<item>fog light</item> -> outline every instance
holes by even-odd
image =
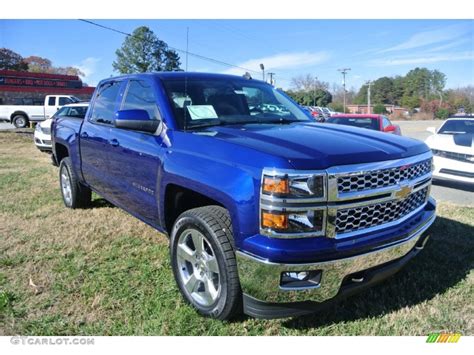
[[[262,227],[267,228],[278,230],[286,230],[288,227],[288,215],[284,214],[276,214],[269,212],[263,212],[262,215]]]
[[[321,278],[322,274],[322,270],[315,270],[311,271],[287,272],[281,273],[280,288],[285,289],[312,288],[316,288],[320,286]]]

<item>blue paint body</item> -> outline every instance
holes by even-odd
[[[382,161],[407,157],[426,152],[430,149],[420,141],[369,130],[311,122],[285,124],[252,124],[210,127],[196,132],[179,130],[162,83],[162,78],[184,76],[203,79],[229,77],[224,75],[175,72],[171,73],[140,74],[108,79],[100,83],[112,80],[121,82],[120,92],[114,109],[119,110],[128,79],[139,79],[148,81],[154,89],[163,122],[165,126],[160,135],[120,129],[107,125],[91,123],[89,110],[84,121],[72,119],[58,119],[53,125],[53,143],[66,146],[77,174],[82,182],[111,202],[160,231],[165,232],[165,194],[168,187],[175,185],[196,191],[218,202],[230,211],[236,248],[275,262],[297,263],[340,258],[352,252],[373,250],[395,236],[409,231],[412,221],[423,217],[424,210],[402,225],[352,239],[339,240],[321,237],[294,239],[273,239],[259,234],[259,195],[261,174],[264,167],[288,169],[314,170],[325,169],[332,166]],[[96,93],[89,106],[93,107]]]

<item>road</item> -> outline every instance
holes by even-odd
[[[439,201],[444,201],[460,205],[474,207],[474,187],[456,184],[435,182],[435,183],[432,187],[432,195]],[[394,121],[394,123],[400,125],[403,135],[413,138],[423,140],[423,141],[431,134],[425,129],[432,126],[439,127],[443,121]],[[15,129],[15,127],[8,123],[0,122],[0,130]]]
[[[434,182],[431,192],[432,196],[438,201],[443,201],[466,206],[474,207],[474,186],[470,186],[465,184],[461,184],[442,182]],[[423,141],[431,134],[425,130],[429,127],[434,127],[438,128],[442,123],[444,121],[394,121],[393,123],[400,125],[403,135],[413,138],[423,140]]]

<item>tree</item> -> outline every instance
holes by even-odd
[[[387,112],[387,111],[384,105],[380,103],[374,105],[373,109],[373,113],[376,114],[386,114]]]
[[[315,89],[317,90],[305,91],[301,90],[297,91],[293,91],[291,90],[285,93],[287,94],[300,104],[306,106],[320,106],[324,107],[328,105],[332,100],[332,96],[330,92],[326,90],[322,89]]]
[[[24,71],[28,70],[28,64],[26,63],[21,55],[9,49],[5,48],[0,48],[0,69],[5,70],[9,70]]]
[[[137,27],[133,32],[132,35],[127,37],[123,43],[121,48],[116,51],[117,60],[112,63],[114,69],[122,74],[139,73],[153,71],[168,71],[179,70],[180,64],[180,59],[178,54],[174,51],[169,49],[167,44],[156,36],[152,30],[145,26]]]
[[[65,67],[54,67],[50,59],[38,56],[29,56],[23,60],[28,64],[28,71],[33,72],[54,74],[67,75],[82,76],[86,76],[79,68],[69,66]]]
[[[291,80],[291,87],[296,91],[309,91],[317,89],[323,89],[328,90],[329,86],[329,83],[321,81],[320,81],[315,77],[310,74],[304,74],[306,75],[302,75],[295,77],[294,76]]]
[[[37,56],[30,56],[26,58],[25,57],[25,62],[28,63],[29,70],[30,72],[51,73],[52,66],[52,62],[49,59]]]

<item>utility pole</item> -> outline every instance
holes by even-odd
[[[344,109],[344,113],[346,113],[346,81],[345,79],[347,72],[351,70],[351,68],[341,68],[337,70],[343,75],[343,91],[344,89],[343,96],[343,101],[344,101],[343,105]]]
[[[265,81],[265,68],[263,63],[260,64],[260,68],[262,71],[262,80]]]
[[[318,79],[315,75],[313,89],[313,106],[316,106],[316,84]]]
[[[272,72],[269,72],[266,74],[270,76],[270,84],[273,85],[274,85],[273,76],[276,74]]]
[[[371,81],[369,81],[371,80],[367,81],[368,89],[368,109],[367,113],[370,114],[371,114]]]

